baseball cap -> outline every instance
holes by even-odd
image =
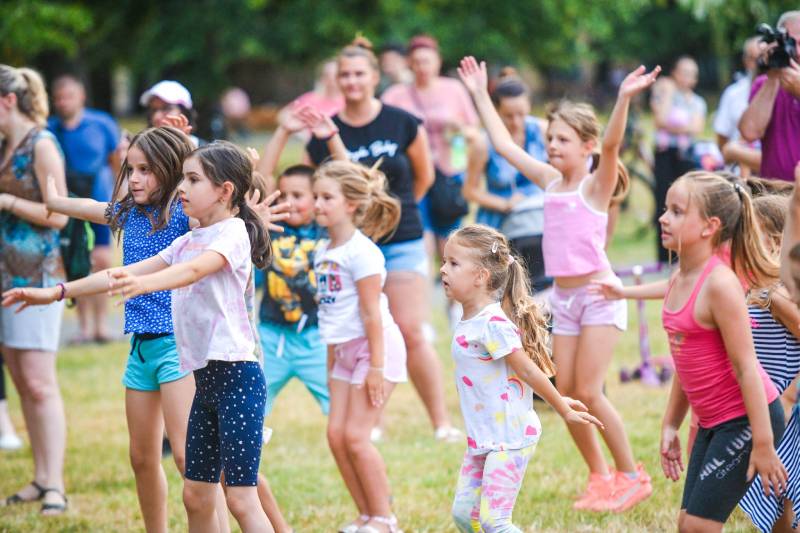
[[[181,83],[171,80],[162,80],[153,86],[142,94],[139,101],[141,106],[147,106],[149,102],[153,97],[157,97],[169,104],[180,105],[188,109],[192,108],[192,100],[190,92]]]

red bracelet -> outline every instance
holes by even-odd
[[[65,283],[58,283],[56,286],[61,288],[60,296],[58,297],[56,301],[60,301],[64,300],[66,293]]]

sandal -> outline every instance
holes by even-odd
[[[48,491],[34,480],[28,484],[37,490],[37,495],[33,498],[23,498],[18,492],[4,499],[1,506],[8,506],[40,501]]]
[[[378,516],[373,516],[368,520],[377,522],[388,526],[388,533],[403,533],[398,526],[397,518],[393,515],[388,517]],[[356,533],[383,533],[374,527],[369,525],[364,525],[357,530]]]
[[[363,522],[365,523],[370,520],[370,516],[361,514],[357,519],[346,525],[339,528],[337,533],[357,533],[362,526],[356,522]]]
[[[58,494],[62,499],[64,503],[49,503],[43,502],[39,513],[46,516],[55,516],[63,514],[67,510],[69,502],[64,493],[54,488],[45,488],[42,492],[42,498],[48,493],[52,492]]]

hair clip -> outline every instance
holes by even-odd
[[[498,250],[499,245],[497,241],[494,241],[491,248],[491,252],[494,254],[496,254]]]
[[[508,264],[509,266],[513,265],[516,261],[515,257],[513,255],[509,255],[509,260]]]

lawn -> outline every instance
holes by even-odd
[[[48,519],[39,518],[36,505],[0,509],[0,531],[71,531],[114,532],[142,530],[133,477],[127,458],[127,436],[123,407],[124,393],[120,381],[127,353],[126,344],[120,342],[108,346],[64,349],[58,357],[59,377],[66,404],[69,428],[66,479],[71,507],[67,516]],[[631,303],[630,326],[619,345],[607,381],[607,394],[622,413],[637,459],[643,462],[655,481],[653,497],[624,515],[579,513],[572,510],[571,503],[584,484],[587,472],[560,419],[546,406],[536,404],[545,429],[530,466],[515,511],[515,522],[527,531],[558,532],[653,532],[674,530],[682,483],[674,484],[661,476],[658,459],[659,428],[668,388],[648,388],[638,383],[621,384],[618,378],[619,368],[636,364],[639,357],[636,311]],[[297,532],[328,532],[354,516],[354,510],[325,443],[325,421],[312,397],[295,381],[279,397],[268,423],[275,433],[262,455],[262,472],[267,475],[286,514]],[[386,460],[393,489],[395,511],[405,531],[424,532],[455,531],[448,513],[464,445],[436,443],[421,403],[410,384],[399,386],[387,407],[387,435],[380,448]],[[635,188],[629,210],[621,219],[610,254],[615,265],[629,265],[653,258],[653,235],[644,222],[651,205],[642,187]],[[31,478],[31,456],[29,448],[0,455],[0,495],[12,494]],[[456,392],[452,382],[453,366],[448,352],[450,340],[443,309],[434,309],[434,322],[438,335],[436,347],[445,368],[445,387],[449,411],[460,421]],[[171,461],[163,462],[170,482],[169,511],[171,530],[183,531],[187,526],[180,498],[181,481]],[[666,353],[665,337],[661,329],[658,303],[649,303],[647,314],[654,354]],[[725,531],[749,531],[754,529],[738,510]],[[18,428],[23,427],[18,401],[12,392],[11,411]]]

